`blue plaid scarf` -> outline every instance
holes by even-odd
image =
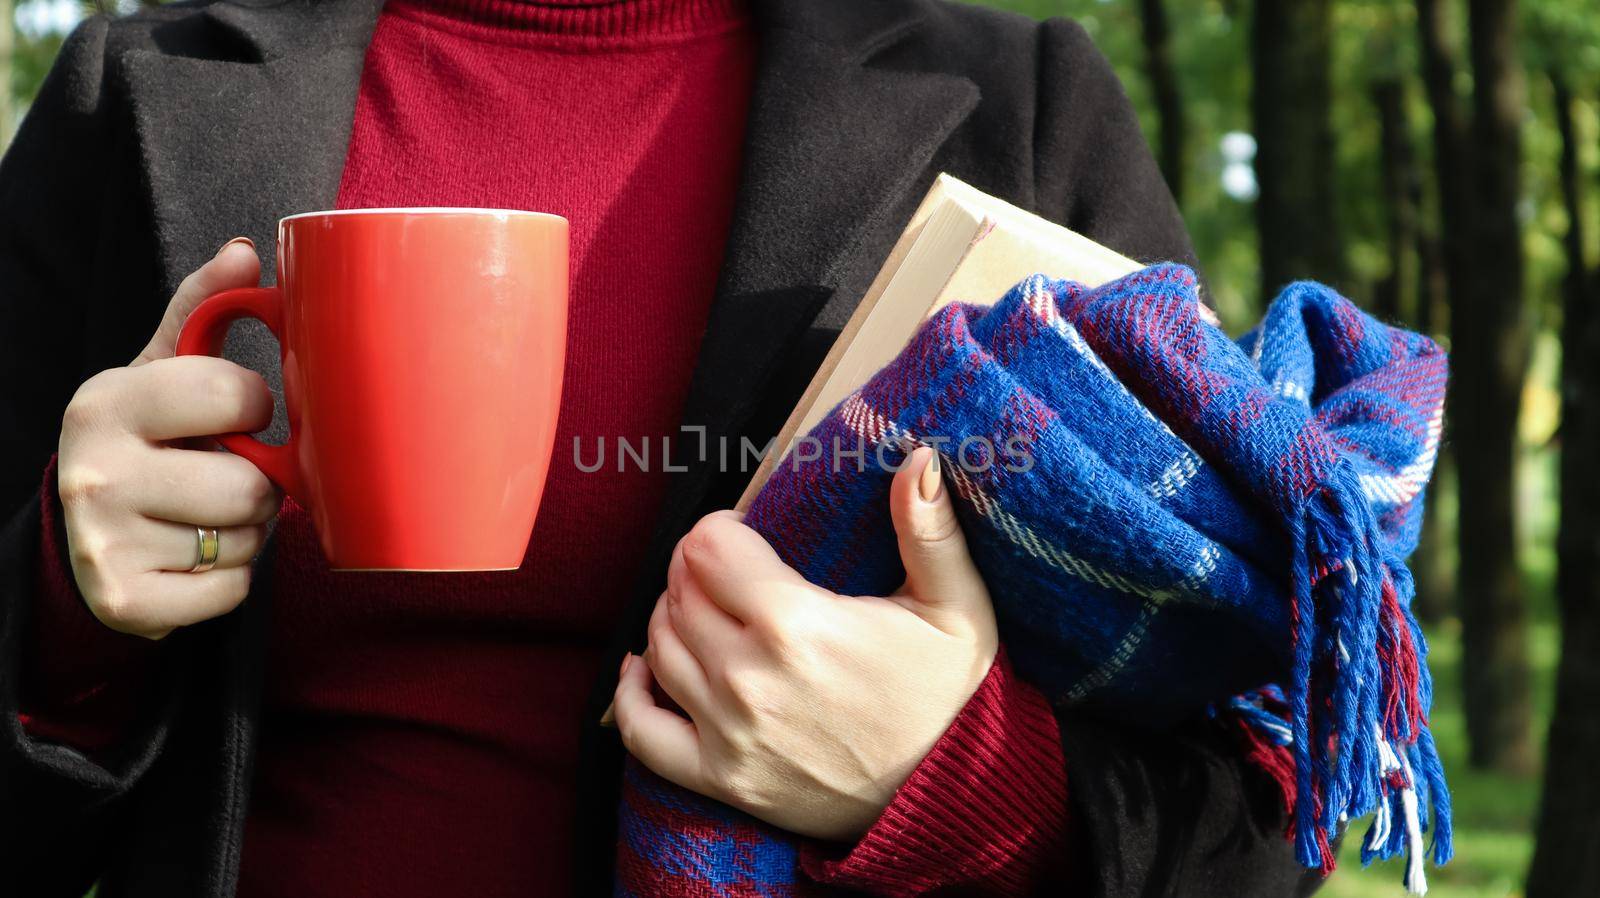
[[[1426,719],[1432,695],[1423,636],[1409,610],[1414,585],[1404,561],[1418,542],[1424,491],[1438,448],[1447,368],[1444,352],[1423,336],[1384,325],[1326,287],[1305,281],[1286,288],[1257,329],[1231,342],[1199,301],[1193,272],[1171,264],[1151,267],[1097,289],[1034,275],[990,308],[957,304],[935,315],[893,363],[840,405],[781,463],[745,518],[806,578],[835,592],[884,595],[904,580],[887,500],[894,467],[918,444],[938,449],[976,562],[991,588],[1005,645],[1019,672],[1059,703],[1092,706],[1133,724],[1156,728],[1208,710],[1238,716],[1293,755],[1292,838],[1303,865],[1332,869],[1331,837],[1346,820],[1373,813],[1362,860],[1409,854],[1406,885],[1422,890],[1423,832],[1432,830],[1435,863],[1451,855],[1449,796]],[[633,895],[772,895],[801,891],[793,837],[659,780],[630,763],[622,808],[618,893]]]

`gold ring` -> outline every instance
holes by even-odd
[[[189,572],[194,573],[201,573],[211,570],[214,566],[220,554],[220,541],[218,531],[213,528],[202,528],[197,526],[197,561]]]

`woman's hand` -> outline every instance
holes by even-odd
[[[177,336],[190,311],[212,293],[257,284],[260,264],[248,240],[236,239],[181,283],[150,343],[129,366],[100,372],[81,386],[65,410],[59,446],[57,480],[74,577],[92,613],[113,630],[159,639],[175,628],[219,616],[238,606],[249,588],[249,563],[265,540],[265,524],[277,513],[281,499],[276,487],[248,461],[226,453],[178,447],[174,440],[258,430],[270,423],[273,401],[261,376],[225,360],[203,356],[173,357]],[[197,527],[217,528],[220,553],[213,570],[187,573],[197,562]]]
[[[656,774],[791,831],[823,839],[856,840],[874,821],[979,686],[994,659],[998,641],[990,597],[970,557],[932,450],[920,447],[894,479],[889,501],[908,581],[896,594],[881,598],[837,595],[807,583],[731,511],[704,518],[675,548],[667,585],[649,625],[649,646],[643,657],[627,657],[615,697],[615,717],[627,749]],[[652,680],[689,715],[689,720],[654,702]]]

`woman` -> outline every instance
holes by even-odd
[[[859,618],[766,616],[760,629],[731,609],[772,606],[773,559],[737,520],[706,514],[731,503],[749,474],[692,447],[770,438],[933,176],[943,169],[1140,259],[1190,258],[1190,246],[1114,76],[1079,28],[924,0],[615,0],[609,3],[478,0],[262,0],[166,7],[89,21],[72,36],[0,170],[0,319],[6,527],[0,542],[0,771],[5,869],[21,894],[157,896],[560,894],[611,890],[620,743],[597,719],[614,696],[628,746],[657,771],[811,837],[806,869],[818,880],[893,895],[944,887],[987,893],[1290,894],[1300,884],[1271,787],[1205,724],[1159,739],[1051,708],[996,658],[991,613],[925,454],[903,473],[896,512],[914,588]],[[279,216],[313,209],[403,205],[534,208],[566,215],[573,224],[572,314],[557,458],[524,566],[514,575],[331,574],[304,513],[238,457],[199,450],[196,437],[269,425],[274,347],[259,331],[236,334],[227,361],[170,356],[186,312],[215,290],[257,282]],[[754,710],[692,694],[735,637],[702,630],[712,605],[745,623],[741,677],[773,686]],[[673,438],[685,471],[565,464],[565,447],[602,438]],[[652,683],[700,715],[693,747],[652,708]],[[195,571],[194,527],[218,528],[222,552],[214,570]],[[657,601],[668,582],[706,600],[688,617]]]

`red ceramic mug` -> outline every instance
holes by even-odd
[[[324,551],[336,570],[511,570],[522,564],[553,451],[563,372],[568,294],[568,221],[558,216],[531,212],[441,208],[314,212],[284,218],[278,226],[277,287],[226,290],[208,298],[191,313],[177,341],[179,354],[219,354],[229,323],[244,316],[261,319],[279,339],[290,439],[275,447],[240,433],[218,437],[224,447],[252,462],[312,514]]]

